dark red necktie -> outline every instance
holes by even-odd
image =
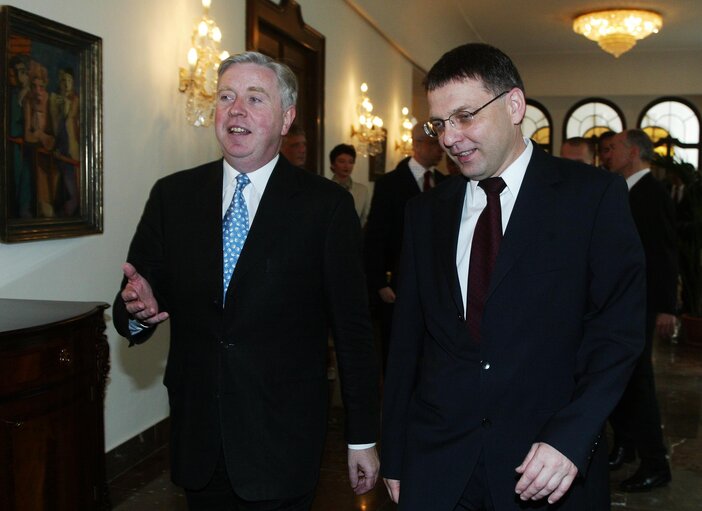
[[[432,176],[432,172],[427,170],[424,174],[423,177],[424,181],[423,182],[423,191],[426,191],[432,188],[432,184],[431,180]]]
[[[483,312],[492,273],[502,237],[502,228],[500,194],[506,185],[502,178],[496,177],[483,180],[477,184],[485,191],[487,198],[487,204],[478,219],[473,238],[469,265],[467,311],[467,326],[472,339],[476,342],[480,342],[480,329]]]

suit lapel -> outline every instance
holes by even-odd
[[[544,216],[557,198],[554,184],[562,179],[557,169],[554,165],[554,159],[535,146],[529,163],[502,241],[491,280],[487,300],[528,246],[533,243],[539,231],[546,224]]]
[[[446,278],[454,302],[458,311],[465,312],[456,266],[456,258],[461,216],[468,182],[465,178],[458,177],[451,180],[451,186],[447,186],[441,190],[435,213],[436,220],[434,224],[436,228],[435,235],[437,256],[441,266],[441,272]]]
[[[218,296],[222,296],[223,283],[222,279],[223,265],[222,242],[222,197],[223,175],[223,159],[212,162],[204,170],[203,187],[194,195],[196,199],[192,202],[196,205],[191,212],[194,224],[198,228],[197,238],[200,245],[202,257],[201,265],[203,278],[208,289],[220,289]]]
[[[271,253],[279,235],[283,230],[288,217],[284,213],[289,207],[289,203],[299,189],[299,185],[289,163],[282,158],[280,158],[271,175],[268,182],[235,269],[229,291],[230,292],[241,278],[256,265],[265,263],[266,255]]]

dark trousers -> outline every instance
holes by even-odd
[[[652,361],[652,346],[655,323],[655,316],[647,318],[645,348],[639,359],[621,400],[610,417],[610,421],[614,434],[614,442],[625,447],[635,449],[641,459],[643,465],[652,468],[662,468],[667,466],[666,453],[661,426],[660,413],[655,392],[655,385]]]
[[[205,488],[198,490],[185,490],[189,511],[310,511],[314,496],[314,491],[298,497],[293,498],[251,502],[243,499],[236,494],[233,489],[227,473],[223,455],[221,455],[212,478]]]
[[[492,501],[488,485],[484,463],[483,454],[481,453],[480,457],[457,505],[453,511],[494,511],[494,507]]]

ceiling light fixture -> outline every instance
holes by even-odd
[[[653,11],[634,9],[611,9],[586,13],[576,17],[573,22],[573,31],[597,42],[602,49],[617,58],[635,46],[636,42],[658,32],[662,26],[662,19],[661,15]]]

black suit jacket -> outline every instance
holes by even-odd
[[[375,291],[388,285],[386,274],[391,271],[392,277],[391,287],[395,288],[397,280],[397,273],[402,245],[402,240],[405,208],[408,200],[420,194],[421,191],[409,167],[409,157],[402,160],[393,171],[379,178],[375,184],[368,220],[366,226],[364,247],[367,277],[370,289],[375,297]],[[436,185],[446,177],[439,172],[434,171],[434,176]]]
[[[203,487],[210,479],[222,448],[235,493],[247,500],[266,500],[297,496],[311,490],[316,483],[326,427],[327,397],[326,358],[329,327],[333,328],[347,417],[347,440],[351,443],[375,442],[378,421],[377,404],[377,368],[359,248],[360,228],[351,195],[330,181],[294,167],[281,157],[270,177],[228,289],[226,307],[222,308],[222,160],[162,178],[155,184],[129,250],[128,260],[151,283],[162,309],[170,313],[171,342],[164,382],[168,389],[171,411],[172,478],[176,484],[193,489]],[[122,336],[129,337],[127,312],[119,295],[115,301],[115,325]],[[152,333],[151,329],[132,342],[142,342]]]
[[[677,262],[677,250],[675,226],[675,214],[673,202],[662,184],[650,172],[645,175],[630,189],[629,196],[631,210],[644,250],[646,259],[647,297],[647,307],[649,319],[659,313],[667,313],[672,314],[676,313],[678,267]]]
[[[453,510],[482,451],[489,489],[496,510],[522,509],[514,490],[518,478],[515,469],[523,460],[534,441],[549,443],[576,464],[580,474],[558,510],[609,509],[607,451],[599,442],[604,422],[621,396],[644,342],[644,257],[629,210],[625,183],[620,177],[576,163],[554,158],[535,147],[501,244],[485,306],[479,346],[469,341],[456,267],[457,240],[467,180],[459,175],[408,203],[400,278],[384,392],[381,472],[386,477],[401,480],[400,510]],[[546,508],[545,500],[533,507]]]

